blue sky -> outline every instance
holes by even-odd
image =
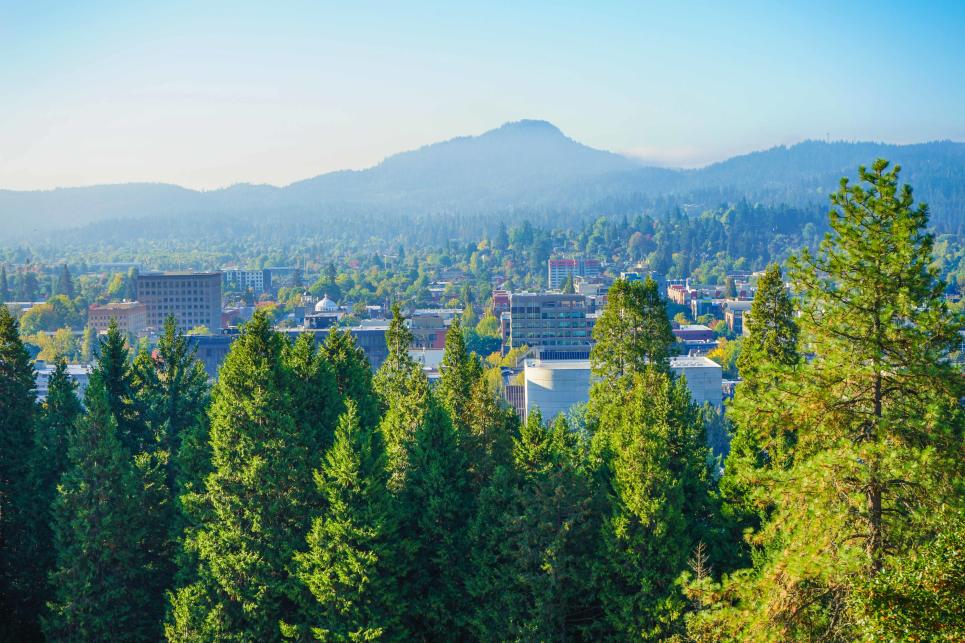
[[[692,167],[740,153],[809,138],[911,142],[946,138],[965,141],[965,2],[850,3],[638,2],[548,3],[356,2],[51,2],[0,2],[0,188],[26,189],[133,181],[164,181],[203,189],[243,182],[283,184],[334,169],[366,167],[395,152],[460,135],[479,133],[513,119],[548,119],[578,141],[667,165]]]

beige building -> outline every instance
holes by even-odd
[[[174,315],[178,330],[187,331],[200,326],[206,327],[213,333],[219,332],[221,328],[222,294],[222,274],[218,272],[202,273],[183,272],[141,273],[137,281],[137,298],[147,306],[147,325],[149,329],[160,329],[168,315]]]
[[[147,328],[147,307],[143,302],[126,302],[91,305],[88,310],[88,323],[94,328],[97,333],[102,333],[107,331],[111,319],[115,319],[120,330],[134,336],[139,336],[144,334]]]

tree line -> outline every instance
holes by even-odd
[[[961,343],[962,320],[943,303],[943,285],[932,268],[927,213],[883,160],[834,195],[829,234],[814,253],[803,251],[788,263],[789,292],[780,268],[772,265],[760,281],[738,367],[743,380],[728,411],[732,443],[723,465],[711,455],[702,414],[668,366],[674,336],[655,282],[615,282],[594,334],[590,401],[581,417],[543,418],[535,409],[522,421],[497,396],[456,320],[449,329],[439,383],[433,384],[407,353],[412,337],[397,306],[387,335],[388,357],[375,374],[349,333],[334,329],[319,347],[308,334],[290,342],[260,313],[244,326],[213,386],[170,319],[156,348],[132,353],[115,326],[102,339],[82,404],[61,361],[42,405],[34,402],[34,374],[14,319],[0,306],[0,637],[11,640],[605,640],[749,640],[960,639],[965,632],[962,490],[962,377],[953,359]]]

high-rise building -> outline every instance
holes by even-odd
[[[222,271],[225,289],[232,290],[236,290],[244,292],[251,289],[256,295],[272,291],[272,272],[268,269],[252,270],[226,269]]]
[[[583,258],[573,259],[548,259],[548,289],[553,290],[560,289],[568,277],[577,278],[575,277],[594,278],[600,276],[601,268],[599,260]]]
[[[211,332],[218,332],[221,328],[222,290],[222,274],[218,272],[199,273],[183,272],[167,272],[163,273],[143,273],[137,276],[137,299],[147,306],[147,326],[152,329],[160,329],[168,315],[174,315],[178,330],[185,331],[201,326],[207,327]]]
[[[541,349],[541,354],[571,352],[584,353],[588,356],[591,339],[591,322],[587,315],[586,297],[578,294],[548,293],[513,293],[511,297],[510,320],[510,348],[516,348],[523,345]]]

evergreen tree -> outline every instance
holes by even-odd
[[[48,598],[48,577],[55,565],[55,553],[52,530],[54,501],[57,497],[57,487],[68,466],[68,450],[71,434],[77,421],[82,415],[82,407],[77,395],[77,387],[68,374],[66,362],[60,358],[48,382],[48,391],[46,399],[40,410],[29,472],[32,496],[30,521],[32,554],[21,563],[31,567],[33,578],[31,582],[32,612],[39,615]]]
[[[725,299],[737,299],[738,294],[735,281],[733,277],[728,276],[725,280],[724,295]]]
[[[11,297],[7,274],[5,266],[0,266],[0,303],[4,303],[10,301]]]
[[[399,637],[397,593],[393,578],[395,531],[390,497],[387,488],[388,477],[384,447],[377,429],[361,424],[354,401],[348,399],[346,411],[339,419],[333,446],[326,455],[322,468],[316,475],[317,486],[326,500],[324,514],[316,519],[309,534],[307,552],[296,554],[297,577],[306,585],[314,599],[304,610],[308,628],[287,628],[290,636],[307,635],[309,627],[316,640],[367,640]]]
[[[84,364],[91,364],[95,359],[98,340],[96,332],[92,326],[88,324],[84,327],[81,346],[81,362]]]
[[[447,414],[434,397],[430,395],[424,419],[414,434],[408,453],[408,463],[397,505],[399,513],[400,583],[408,598],[403,617],[403,627],[415,637],[431,640],[447,640],[464,638],[465,632],[465,587],[469,566],[466,554],[468,521],[472,511],[472,504],[467,467],[454,429]]]
[[[267,313],[258,311],[231,347],[212,393],[210,439],[213,469],[207,478],[203,492],[186,494],[182,499],[199,524],[188,532],[187,547],[198,556],[197,580],[175,594],[164,632],[170,640],[228,639],[270,641],[281,638],[280,622],[294,623],[300,587],[290,574],[294,553],[303,547],[319,497],[313,474],[323,445],[310,443],[317,435],[302,436],[296,419],[300,412],[292,396],[292,382],[298,379],[284,358],[287,342],[273,330]]]
[[[150,581],[141,542],[144,537],[139,516],[143,508],[141,488],[129,456],[118,438],[102,373],[96,371],[91,377],[85,399],[87,414],[70,436],[68,451],[68,468],[63,476],[55,505],[53,526],[57,565],[51,577],[54,596],[43,624],[45,637],[50,640],[124,640],[137,641],[157,639],[159,623],[148,586]]]
[[[473,575],[467,588],[474,601],[471,629],[478,640],[557,640],[578,639],[591,634],[586,629],[599,615],[591,580],[591,568],[599,525],[591,480],[578,464],[578,454],[570,444],[572,437],[564,420],[560,417],[551,429],[545,428],[538,410],[533,410],[522,428],[513,450],[514,467],[501,466],[481,496],[480,508],[471,528]]]
[[[143,415],[143,408],[139,405],[135,392],[130,352],[125,339],[115,320],[111,318],[106,335],[100,340],[95,367],[107,391],[111,412],[116,421],[119,437],[124,446],[132,455],[146,451],[152,446],[153,438]]]
[[[457,317],[452,322],[447,332],[444,354],[440,367],[441,377],[438,388],[439,397],[444,407],[449,413],[454,425],[463,428],[469,420],[468,411],[474,383],[481,377],[481,368],[475,356],[467,352],[460,321]]]
[[[72,300],[75,296],[75,292],[72,278],[67,265],[63,264],[59,274],[54,294],[62,294]]]
[[[572,273],[571,272],[563,283],[561,287],[561,293],[572,294],[576,292],[574,281]]]
[[[429,383],[426,375],[408,352],[412,342],[412,335],[406,324],[397,303],[393,308],[393,317],[386,335],[388,354],[375,376],[374,385],[387,411],[380,424],[385,439],[393,488],[398,488],[408,466],[408,452],[415,434],[423,424],[426,417],[429,397]]]
[[[291,344],[286,346],[283,355],[284,362],[293,377],[290,386],[291,409],[298,429],[298,435],[307,448],[316,448],[323,452],[332,445],[337,419],[345,408],[340,396],[334,370],[321,351],[317,350],[312,334],[303,333]]]
[[[754,499],[754,492],[759,486],[758,474],[762,468],[786,465],[785,461],[793,442],[793,428],[781,390],[788,369],[794,369],[801,361],[798,349],[798,327],[794,317],[794,309],[780,269],[776,264],[771,264],[760,279],[750,314],[744,320],[750,334],[743,340],[737,365],[742,380],[728,409],[728,417],[735,428],[721,483],[721,491],[740,528],[759,526],[758,514],[767,510],[766,498]]]
[[[27,553],[31,548],[31,536],[26,529],[31,492],[27,484],[31,454],[33,447],[35,413],[34,372],[29,356],[19,335],[18,325],[5,306],[0,305],[0,613],[6,616],[0,619],[0,638],[15,640],[30,633],[35,626],[35,614],[29,613],[29,604],[24,600],[29,594],[28,579],[24,565]]]
[[[325,358],[333,367],[339,392],[343,400],[351,400],[355,402],[358,418],[362,426],[372,428],[376,427],[381,415],[380,402],[373,386],[371,367],[364,352],[357,344],[349,331],[333,328],[329,333],[322,348]]]
[[[930,267],[933,237],[927,232],[927,207],[914,204],[911,189],[898,183],[898,168],[878,159],[869,170],[859,169],[860,186],[844,181],[832,198],[831,229],[815,256],[806,250],[790,261],[791,279],[804,301],[800,319],[802,342],[814,359],[784,374],[790,393],[782,397],[795,436],[784,467],[769,469],[759,492],[772,509],[753,541],[761,546],[753,568],[726,579],[714,609],[694,621],[692,630],[713,629],[738,637],[768,630],[785,639],[851,639],[864,635],[860,597],[863,588],[895,570],[936,538],[934,523],[927,518],[943,506],[961,508],[963,422],[960,401],[963,394],[961,374],[946,358],[960,345],[961,317],[948,310],[943,298],[944,285]],[[939,602],[941,590],[935,586],[932,598]]]
[[[647,364],[652,364],[658,368],[667,370],[675,341],[664,304],[655,281],[648,277],[646,282],[617,280],[608,292],[608,303],[593,330],[593,337],[596,342],[591,352],[592,373],[606,381],[613,381],[626,375],[641,372]]]
[[[669,375],[654,366],[645,366],[642,372],[635,373],[619,387],[619,398],[611,397],[602,408],[593,446],[608,493],[609,510],[604,519],[601,548],[595,567],[595,578],[599,588],[608,636],[624,639],[659,639],[675,633],[685,603],[675,582],[685,567],[688,556],[699,536],[691,529],[693,510],[687,506],[687,496],[694,493],[698,481],[681,477],[681,472],[693,467],[694,455],[680,452],[690,440],[682,440],[679,414],[675,408],[675,387]]]

